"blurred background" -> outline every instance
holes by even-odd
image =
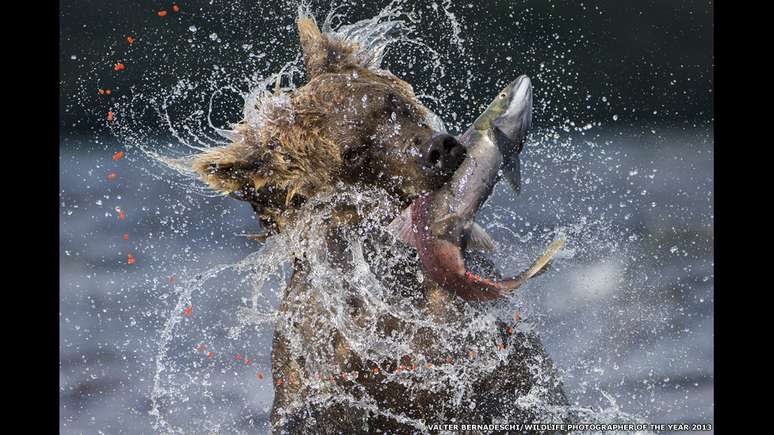
[[[518,208],[517,231],[546,226],[568,226],[578,233],[578,246],[524,297],[524,313],[536,324],[547,349],[563,372],[569,398],[581,407],[615,407],[653,423],[713,423],[714,192],[713,187],[713,3],[706,1],[576,1],[392,2],[412,19],[410,37],[390,45],[382,65],[412,84],[420,98],[458,134],[508,81],[525,72],[535,85],[535,130],[524,154],[525,189],[516,201],[500,185],[480,217],[484,224],[497,222],[498,210]],[[250,206],[227,198],[201,194],[202,186],[153,160],[148,152],[179,156],[213,143],[214,131],[240,119],[246,92],[297,58],[296,2],[235,1],[112,2],[60,0],[60,416],[62,433],[147,433],[157,431],[149,412],[160,333],[176,304],[179,280],[219,265],[237,262],[260,247],[243,234],[261,232]],[[337,6],[335,25],[372,17],[390,3],[314,2],[306,3],[320,23]],[[273,394],[270,383],[251,384],[249,398],[238,401],[236,413],[251,416],[242,431],[264,430]],[[256,344],[256,363],[268,372],[271,333],[265,331]],[[282,85],[302,85],[301,73]],[[494,230],[495,240],[508,239]]]

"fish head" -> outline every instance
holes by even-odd
[[[474,122],[473,126],[476,130],[487,132],[500,151],[503,157],[503,165],[502,170],[504,177],[515,193],[519,194],[521,186],[520,154],[523,149],[525,140],[532,123],[532,83],[528,76],[521,75],[502,90],[479,118]]]
[[[526,133],[530,129],[532,121],[532,83],[528,76],[521,75],[502,90],[478,119],[474,123],[474,127],[479,130],[486,130],[493,128],[498,130],[514,143],[521,146],[526,138]]]

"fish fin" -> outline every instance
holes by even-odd
[[[413,227],[412,214],[411,210],[413,206],[409,206],[400,213],[387,227],[388,231],[400,241],[416,248],[417,246],[414,228]]]
[[[492,238],[485,230],[485,229],[478,224],[474,222],[471,226],[468,234],[467,247],[473,249],[491,252],[495,250],[494,240]]]
[[[430,230],[431,234],[437,234],[443,231],[444,227],[448,224],[449,221],[454,220],[459,218],[455,213],[450,213],[445,215],[433,222],[430,226]]]
[[[518,156],[510,157],[504,160],[502,167],[503,174],[503,178],[507,181],[513,192],[517,194],[520,193],[521,185],[521,181],[520,160]]]
[[[552,242],[541,257],[536,260],[529,269],[512,278],[509,278],[501,281],[501,285],[509,292],[516,290],[528,280],[531,278],[541,274],[547,270],[547,266],[555,255],[563,246],[565,242],[565,237],[560,237]]]
[[[521,184],[521,177],[519,153],[521,149],[521,145],[515,142],[504,133],[497,127],[493,128],[494,141],[503,156],[503,163],[501,168],[503,173],[503,179],[504,177],[516,195],[520,192]]]
[[[544,254],[536,260],[533,264],[525,273],[525,278],[528,279],[540,273],[548,264],[554,256],[563,246],[565,242],[565,237],[560,237],[552,242],[546,250]]]
[[[545,263],[543,267],[536,272],[532,277],[533,278],[537,277],[551,270],[552,262],[552,258]]]

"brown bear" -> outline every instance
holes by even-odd
[[[270,420],[275,433],[436,433],[446,424],[475,424],[555,422],[565,419],[567,402],[556,369],[530,326],[498,311],[498,302],[481,304],[462,300],[425,276],[414,249],[397,241],[385,228],[417,196],[437,189],[446,182],[465,157],[465,147],[444,131],[431,112],[419,102],[410,85],[369,62],[357,42],[333,33],[322,33],[312,18],[304,17],[297,22],[308,81],[304,86],[262,102],[236,128],[233,143],[198,155],[193,167],[211,187],[251,203],[268,236],[293,233],[293,274],[281,298],[272,351],[272,374],[276,392]]]

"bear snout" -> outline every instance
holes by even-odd
[[[421,148],[421,155],[419,159],[424,166],[435,169],[445,174],[452,174],[459,167],[466,157],[466,150],[462,144],[455,138],[449,134],[441,133],[437,133],[430,138]]]

